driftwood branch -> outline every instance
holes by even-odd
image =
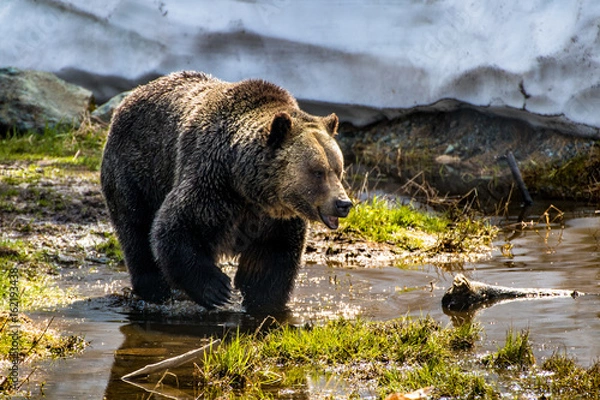
[[[462,274],[455,275],[452,287],[445,293],[442,299],[442,307],[446,310],[456,312],[465,312],[492,305],[498,302],[512,300],[528,298],[530,299],[552,297],[572,297],[574,298],[585,294],[580,292],[567,290],[546,289],[532,288],[514,288],[490,285],[482,282],[472,281],[467,278]]]
[[[218,339],[200,348],[192,350],[178,356],[167,359],[154,364],[150,364],[140,369],[125,375],[120,379],[127,382],[135,377],[163,371],[170,368],[175,368],[187,362],[203,356],[205,352],[216,348],[222,340]]]

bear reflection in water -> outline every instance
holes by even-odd
[[[163,302],[171,296],[171,287],[180,288],[194,301],[210,310],[231,302],[231,281],[216,264],[224,257],[238,257],[239,265],[233,282],[243,295],[243,305],[247,312],[261,314],[279,312],[285,310],[302,257],[308,220],[320,221],[333,230],[338,227],[340,217],[347,216],[352,204],[342,185],[343,160],[341,151],[334,138],[338,127],[338,116],[317,117],[303,112],[290,94],[276,85],[260,80],[250,80],[231,84],[198,72],[179,72],[160,78],[136,89],[125,99],[114,114],[102,162],[101,183],[111,219],[122,247],[135,294],[150,302]]]

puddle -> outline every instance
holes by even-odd
[[[376,320],[386,320],[406,315],[420,316],[429,315],[445,324],[451,324],[453,319],[441,310],[441,298],[457,272],[461,272],[471,279],[504,286],[555,288],[600,294],[600,218],[587,210],[587,217],[581,217],[582,213],[570,213],[563,221],[550,224],[550,229],[540,225],[517,232],[510,230],[500,233],[491,260],[463,265],[461,269],[449,272],[430,264],[408,269],[389,267],[370,269],[347,269],[308,264],[301,270],[292,299],[290,321],[297,324],[342,316],[353,318],[359,315]],[[91,300],[80,301],[67,308],[51,314],[61,321],[63,330],[83,334],[92,344],[82,355],[42,366],[38,381],[45,381],[44,392],[47,398],[76,399],[94,399],[149,398],[144,390],[121,381],[120,376],[149,364],[202,346],[209,335],[219,336],[231,328],[254,329],[261,323],[238,312],[224,312],[195,316],[186,320],[163,321],[130,313],[121,306],[115,306],[107,292],[118,291],[129,283],[126,271],[109,271],[98,268],[94,272],[77,270],[64,280],[66,285],[82,281]],[[529,329],[536,357],[540,360],[558,350],[575,357],[581,365],[588,366],[600,358],[600,297],[584,296],[577,298],[557,298],[503,303],[477,312],[472,317],[484,327],[484,339],[477,344],[477,352],[495,351],[504,341],[507,330]],[[274,394],[276,398],[312,398],[310,392],[331,384],[313,379],[303,395],[283,390]],[[180,375],[179,387],[189,396],[195,396],[188,366],[187,381]],[[512,247],[501,250],[508,242]]]

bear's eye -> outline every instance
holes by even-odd
[[[323,178],[325,174],[324,171],[320,170],[316,170],[312,172],[316,179],[321,179]]]

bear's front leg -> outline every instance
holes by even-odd
[[[215,241],[220,237],[220,229],[207,221],[200,220],[194,216],[193,210],[177,207],[182,203],[176,200],[172,201],[170,199],[186,198],[175,195],[167,197],[156,216],[151,233],[152,250],[158,265],[171,284],[181,289],[197,303],[209,309],[213,309],[229,302],[231,295],[231,285],[229,277],[216,266],[215,257]]]
[[[290,297],[301,261],[304,246],[306,230],[306,223],[300,217],[287,220],[271,220],[259,236],[248,242],[244,249],[242,249],[237,272],[235,278],[235,285],[241,292],[243,296],[243,304],[247,312],[251,314],[260,314],[279,313],[287,310],[286,305]]]

